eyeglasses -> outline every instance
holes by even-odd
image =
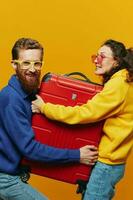
[[[108,57],[103,54],[98,54],[100,55],[93,55],[92,54],[91,59],[94,64],[96,59],[97,59],[97,63],[100,64],[102,63],[103,59],[107,58],[111,58],[113,57]]]
[[[29,68],[34,67],[34,69],[39,70],[41,69],[43,62],[41,61],[24,61],[16,60],[12,60],[12,63],[16,63],[20,65],[21,67],[21,69],[31,69]]]

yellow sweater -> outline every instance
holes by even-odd
[[[114,74],[109,81],[105,84],[104,89],[85,104],[81,106],[70,107],[70,106],[67,107],[59,105],[55,105],[50,103],[43,104],[41,108],[41,112],[45,114],[49,118],[53,120],[57,120],[69,124],[81,124],[95,122],[100,120],[105,119],[103,130],[104,133],[101,140],[99,147],[99,161],[109,164],[116,164],[125,163],[128,155],[131,150],[133,143],[133,83],[128,83],[125,81],[127,72],[125,69],[123,69]]]

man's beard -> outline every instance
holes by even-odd
[[[33,93],[33,92],[37,91],[38,88],[40,84],[40,73],[41,75],[40,71],[35,71],[34,73],[32,72],[28,72],[25,70],[21,71],[23,70],[19,70],[17,67],[16,72],[16,74],[18,78],[21,83],[22,87],[23,88],[25,92],[29,93]],[[26,78],[26,76],[29,76],[30,79],[30,75],[32,78],[33,76],[35,80],[34,81],[30,80],[32,81],[28,81]]]

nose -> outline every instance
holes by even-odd
[[[91,57],[92,63],[96,64],[98,62],[97,59],[97,55],[92,55]]]
[[[93,62],[96,64],[98,64],[98,60],[97,57],[96,57]]]
[[[33,73],[34,72],[37,70],[34,68],[34,63],[32,63],[29,69],[29,71]]]

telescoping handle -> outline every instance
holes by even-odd
[[[77,75],[83,78],[84,78],[85,81],[91,83],[93,82],[91,81],[90,80],[87,76],[80,72],[72,72],[70,73],[64,74],[64,76],[68,76],[68,77],[73,75]]]

